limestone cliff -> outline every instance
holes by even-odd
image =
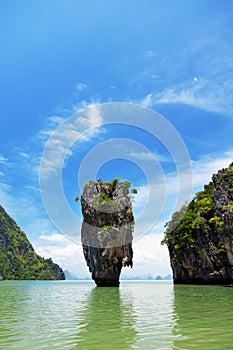
[[[18,227],[16,223],[7,213],[1,205],[0,208],[0,280],[65,280],[65,275],[61,268],[50,259],[45,259],[36,254],[25,233]]]
[[[167,244],[169,250],[171,265],[173,272],[174,283],[221,284],[226,284],[233,283],[233,162],[228,168],[220,170],[217,174],[214,174],[210,183],[204,187],[204,190],[197,193],[194,198],[187,206],[183,206],[180,211],[173,214],[171,221],[167,223],[167,227],[163,243]]]
[[[85,185],[81,198],[82,211],[83,215],[83,221],[81,235],[84,255],[89,269],[92,274],[92,278],[98,286],[118,286],[121,270],[123,266],[133,266],[133,255],[132,246],[134,219],[132,211],[132,207],[129,189],[130,185],[129,181],[121,182],[116,178],[112,182],[108,183],[98,180],[98,182],[90,181]]]

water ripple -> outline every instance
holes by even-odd
[[[122,350],[133,349],[157,350],[161,349],[172,350],[187,349],[210,350],[231,349],[233,340],[232,333],[233,321],[232,317],[233,307],[232,289],[215,286],[174,286],[169,282],[159,282],[155,281],[143,282],[122,282],[120,288],[95,288],[92,282],[61,282],[41,282],[37,281],[11,282],[3,281],[0,287],[0,349],[20,349],[24,350],[55,349],[107,350],[116,349]]]

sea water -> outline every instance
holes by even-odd
[[[24,350],[49,349],[83,349],[91,350],[162,349],[233,349],[233,289],[222,286],[209,286],[175,285],[170,281],[122,281],[119,288],[96,288],[92,281],[0,281],[0,349],[20,349]]]

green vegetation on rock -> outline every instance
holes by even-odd
[[[116,197],[117,199],[116,193],[119,193],[120,188],[121,190],[122,196],[127,196],[130,192],[134,194],[138,192],[137,191],[134,187],[131,191],[129,191],[130,185],[131,187],[131,182],[127,180],[123,181],[118,177],[116,177],[110,182],[103,182],[100,178],[97,183],[98,183],[100,192],[95,195],[93,199],[93,205],[95,209],[101,210],[103,211],[108,209],[112,211],[117,211],[117,202]],[[86,189],[89,184],[91,184],[90,180],[89,183],[88,181],[84,186],[84,190]]]
[[[17,280],[58,280],[65,279],[65,275],[61,268],[50,259],[45,259],[36,254],[25,233],[20,229],[12,218],[8,215],[4,209],[0,205],[0,279]]]
[[[119,279],[122,267],[133,265],[133,254],[132,245],[134,225],[134,219],[131,201],[132,197],[130,189],[131,181],[121,181],[120,178],[115,178],[110,182],[105,182],[100,179],[97,181],[89,181],[83,190],[80,201],[82,207],[83,221],[81,231],[81,237],[83,248],[84,256],[94,281],[96,282],[97,286],[119,286]]]
[[[190,247],[194,247],[196,242],[196,236],[197,230],[201,229],[208,232],[209,226],[214,215],[214,203],[212,197],[213,192],[214,188],[213,182],[211,182],[207,185],[205,185],[204,190],[197,193],[194,198],[189,204],[182,206],[181,210],[173,214],[171,220],[165,225],[166,229],[165,233],[165,237],[161,244],[168,244],[172,245],[178,254],[182,250],[185,245],[190,245]]]
[[[212,176],[212,182],[204,186],[204,190],[197,193],[191,202],[183,206],[180,211],[174,213],[171,219],[166,225],[165,237],[162,243],[167,244],[169,252],[171,265],[173,271],[174,283],[188,283],[225,284],[233,282],[233,193],[233,162],[228,168],[222,169]]]

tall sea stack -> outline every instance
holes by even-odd
[[[174,283],[213,284],[233,284],[233,162],[229,167],[218,171],[218,173],[213,175],[212,180],[209,184],[204,186],[204,190],[197,193],[194,198],[187,206],[183,206],[179,212],[174,213],[171,221],[167,225],[165,238],[163,242],[167,244],[169,250],[171,265],[173,271]]]
[[[120,182],[118,177],[111,182],[89,181],[85,186],[81,198],[81,202],[83,217],[81,236],[84,255],[87,264],[92,275],[92,278],[98,286],[119,286],[119,279],[122,266],[133,266],[133,253],[132,246],[134,222],[129,186],[131,185],[129,181]]]

